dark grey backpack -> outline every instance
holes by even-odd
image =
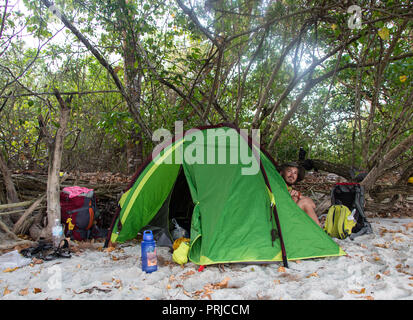
[[[357,222],[353,228],[351,232],[350,239],[352,240],[356,237],[364,234],[368,234],[372,233],[372,229],[370,224],[367,220],[364,210],[365,197],[364,196],[364,188],[358,183],[337,183],[333,188],[331,192],[331,205],[343,205],[349,208],[350,211],[356,210],[354,217]]]

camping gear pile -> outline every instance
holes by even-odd
[[[358,183],[337,183],[333,188],[331,192],[331,206],[327,214],[324,230],[332,237],[343,239],[349,237],[352,241],[356,237],[364,234],[368,234],[372,233],[372,229],[370,223],[368,222],[364,212],[364,188]]]

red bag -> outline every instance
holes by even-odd
[[[64,226],[65,236],[69,237],[73,240],[84,240],[89,238],[92,232],[92,228],[94,227],[94,222],[98,215],[96,204],[96,198],[94,190],[80,187],[66,187],[61,191],[60,195],[61,217],[61,221]]]

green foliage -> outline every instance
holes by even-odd
[[[28,11],[12,11],[7,17],[1,42],[0,87],[3,97],[11,91],[17,98],[9,99],[0,113],[0,144],[15,168],[27,168],[29,164],[44,168],[47,164],[47,148],[44,140],[39,140],[38,115],[46,119],[49,131],[54,134],[59,126],[59,107],[53,95],[35,96],[17,96],[33,92],[51,92],[56,87],[61,92],[108,91],[100,93],[73,96],[68,132],[65,142],[65,167],[97,166],[113,156],[125,153],[128,142],[142,135],[142,130],[130,112],[137,111],[152,131],[162,127],[173,132],[175,120],[184,121],[185,130],[206,123],[194,108],[203,111],[210,107],[208,118],[211,123],[223,122],[223,114],[243,128],[251,128],[259,102],[267,85],[269,89],[258,118],[264,144],[268,145],[293,103],[299,96],[310,77],[315,78],[337,69],[337,73],[316,85],[305,97],[270,151],[279,160],[296,159],[299,146],[308,149],[312,157],[361,165],[367,160],[362,156],[363,144],[371,102],[376,91],[375,82],[384,53],[402,25],[401,14],[409,1],[383,1],[375,7],[370,1],[359,1],[364,24],[361,29],[349,29],[347,8],[344,4],[315,1],[182,1],[198,19],[191,19],[176,1],[147,0],[141,1],[109,0],[55,1],[55,5],[95,47],[105,57],[136,102],[131,111],[118,91],[109,73],[68,29],[55,33],[64,26],[40,1],[23,0]],[[389,129],[402,111],[406,98],[412,87],[411,21],[392,50],[391,57],[407,56],[402,59],[391,60],[384,68],[378,96],[379,104],[372,120],[372,130],[367,154],[371,155],[381,145]],[[300,79],[284,98],[280,99],[290,84],[318,59],[355,36],[360,37],[329,57]],[[411,133],[412,118],[404,124],[392,146]],[[268,82],[285,49],[295,39],[272,82]],[[144,137],[144,151],[148,154],[153,146],[153,142]],[[30,36],[31,42],[16,36],[22,28]],[[360,89],[360,115],[356,109],[356,86]],[[223,51],[222,60],[218,61],[217,42],[221,43]],[[365,58],[366,67],[356,68],[361,56]],[[119,161],[115,161],[111,168],[120,168]],[[278,101],[278,108],[271,112]],[[218,82],[216,90],[212,86]]]

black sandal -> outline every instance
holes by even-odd
[[[66,240],[68,239],[62,239],[58,247],[53,253],[46,256],[45,259],[45,260],[49,261],[59,257],[64,258],[71,258],[71,256],[69,248],[69,242]],[[63,242],[63,246],[62,244]]]
[[[44,239],[40,239],[37,246],[35,247],[31,247],[21,250],[20,252],[24,257],[29,258],[34,258],[32,257],[43,259],[45,250],[46,252],[50,252],[53,248],[53,245],[45,240]]]
[[[35,258],[44,260],[49,261],[53,260],[57,258],[70,258],[71,256],[69,247],[69,243],[65,238],[61,241],[58,248],[54,249],[53,245],[45,240],[40,238],[38,245],[36,247],[32,247],[21,250],[20,252],[24,257],[29,258]]]

